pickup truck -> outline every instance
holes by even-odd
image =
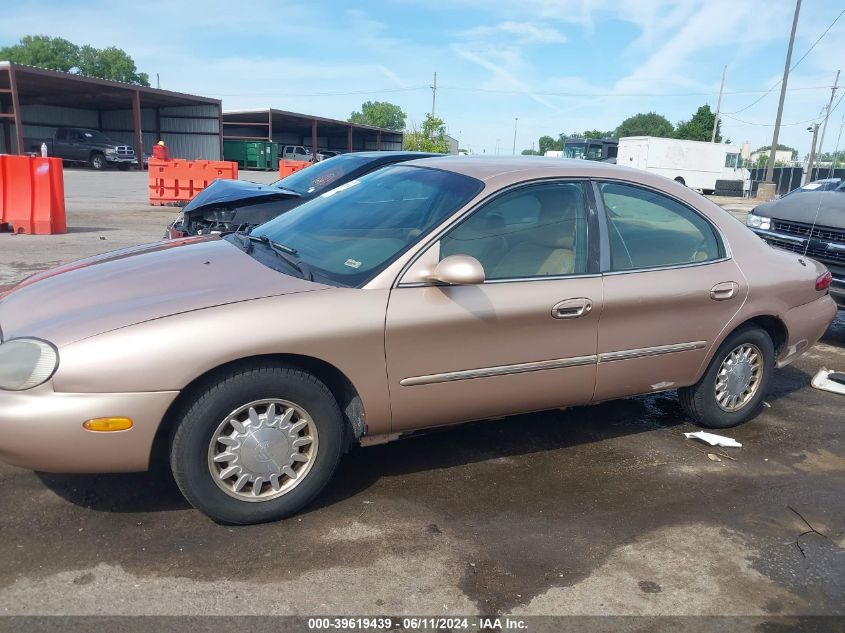
[[[41,144],[46,143],[48,156],[57,157],[69,162],[81,162],[88,163],[93,169],[101,170],[110,165],[116,166],[122,170],[128,170],[131,165],[137,165],[138,161],[133,147],[128,145],[122,145],[110,139],[101,132],[93,129],[69,127],[61,127],[56,129],[53,137],[45,139],[28,139],[27,145],[30,151],[37,154],[41,152]]]

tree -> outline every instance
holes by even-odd
[[[79,48],[79,74],[146,86],[149,86],[149,76],[145,73],[138,73],[135,63],[129,55],[121,49],[114,47],[99,49],[86,45]]]
[[[537,150],[531,149],[523,149],[521,153],[521,155],[534,156],[540,155],[540,154]]]
[[[11,46],[0,48],[0,60],[58,71],[68,72],[78,67],[79,59],[79,48],[71,42],[59,37],[55,38],[43,35],[28,35],[21,38],[17,44]]]
[[[582,133],[572,134],[571,137],[573,138],[600,139],[609,138],[614,136],[614,131],[603,131],[594,129],[592,130],[586,130]]]
[[[675,132],[675,137],[680,139],[704,141],[710,141],[712,136],[713,126],[716,119],[715,115],[711,110],[709,105],[706,104],[699,107],[692,117],[687,121],[682,121],[678,122]],[[716,128],[715,142],[721,142],[722,138],[720,132],[720,121]]]
[[[42,68],[141,85],[149,87],[149,76],[145,73],[138,73],[134,60],[124,51],[116,47],[98,49],[88,45],[80,46],[62,38],[39,35],[28,35],[21,38],[17,44],[8,47],[0,48],[0,59]]]
[[[545,134],[538,139],[538,154],[543,155],[548,151],[560,151],[563,147],[563,135],[557,139],[555,139]]]
[[[672,137],[674,134],[674,129],[671,123],[665,117],[654,112],[647,113],[639,113],[628,118],[623,121],[616,130],[615,135],[618,138],[629,136],[641,136]]]
[[[368,125],[397,131],[405,129],[406,113],[397,105],[388,102],[380,101],[367,101],[361,105],[361,111],[352,112],[348,120],[349,122],[364,125]]]
[[[405,132],[404,139],[404,149],[414,151],[420,151],[447,154],[450,148],[446,139],[446,128],[443,120],[429,113],[426,117],[420,129],[415,128]]]

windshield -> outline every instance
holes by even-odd
[[[482,189],[482,183],[473,178],[441,170],[393,164],[328,191],[298,207],[254,229],[250,235],[264,236],[295,251],[295,256],[308,266],[317,281],[326,281],[334,285],[355,286],[363,285],[425,234],[462,206]]]
[[[586,145],[585,143],[575,143],[571,144],[567,143],[564,148],[564,158],[576,158],[583,159],[585,155]]]
[[[321,161],[304,169],[297,171],[283,179],[272,183],[273,187],[288,189],[301,194],[311,194],[321,191],[334,182],[346,176],[374,159],[354,154],[343,154]]]
[[[91,142],[106,143],[113,142],[107,137],[98,131],[92,130],[82,130],[81,133],[85,141]]]

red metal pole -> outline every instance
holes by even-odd
[[[132,105],[135,143],[135,153],[140,165],[143,166],[143,156],[144,152],[142,130],[140,99],[140,91],[136,90],[133,93]]]
[[[23,143],[23,132],[22,128],[20,106],[17,85],[15,71],[14,67],[10,65],[9,70],[10,85],[12,98],[13,118],[15,129],[16,144],[17,154],[24,154],[25,150]]]

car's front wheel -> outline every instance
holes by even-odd
[[[297,512],[316,497],[333,475],[342,453],[343,417],[329,389],[314,376],[291,366],[265,365],[231,372],[202,391],[187,408],[173,434],[170,454],[171,468],[179,488],[190,503],[215,521],[231,524],[251,524],[281,519]]]
[[[679,389],[679,399],[684,411],[701,425],[713,428],[728,428],[745,422],[756,414],[765,395],[774,365],[775,352],[772,340],[767,332],[753,324],[741,328],[731,334],[718,349],[704,375],[695,385]]]
[[[106,165],[106,161],[104,155],[99,152],[93,152],[90,157],[89,162],[91,167],[96,170],[100,170],[104,169]]]

